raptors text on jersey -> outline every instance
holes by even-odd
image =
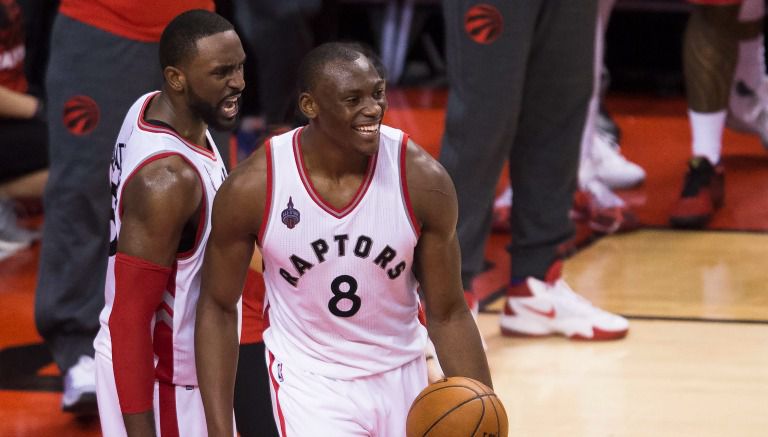
[[[371,159],[360,187],[347,206],[337,208],[327,203],[314,188],[304,165],[300,144],[301,128],[276,137],[267,144],[268,174],[268,201],[259,238],[265,266],[264,276],[267,289],[266,317],[269,324],[263,336],[269,350],[283,362],[330,378],[349,379],[380,373],[402,366],[422,355],[426,339],[426,330],[418,320],[418,285],[412,269],[418,234],[404,181],[404,156],[408,138],[402,131],[381,125],[379,150]]]

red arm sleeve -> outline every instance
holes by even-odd
[[[170,268],[157,265],[145,260],[118,252],[114,263],[115,281],[115,295],[109,322],[112,345],[113,368],[121,411],[125,414],[139,413],[152,409],[154,381],[154,358],[151,321],[160,303],[171,273]]]

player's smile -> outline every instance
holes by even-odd
[[[365,138],[370,138],[375,136],[379,134],[379,127],[381,122],[380,120],[374,123],[362,124],[354,126],[353,129],[359,133],[359,134]]]

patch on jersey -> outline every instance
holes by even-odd
[[[100,114],[99,108],[96,102],[90,97],[83,95],[78,95],[71,98],[64,104],[63,117],[64,124],[70,133],[78,136],[85,135],[93,131],[99,122]]]
[[[289,201],[287,205],[287,208],[282,211],[281,216],[282,221],[289,229],[293,229],[300,221],[300,212],[293,207],[292,198],[293,197],[289,197]]]
[[[491,44],[501,35],[503,28],[503,19],[502,15],[497,8],[489,4],[480,3],[473,6],[469,9],[465,15],[464,22],[465,30],[470,39],[480,44]]]
[[[284,382],[283,371],[283,365],[282,363],[278,363],[277,368],[277,374],[279,382]]]

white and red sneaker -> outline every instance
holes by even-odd
[[[563,335],[571,339],[584,340],[613,340],[625,337],[628,331],[628,322],[625,318],[602,310],[592,305],[589,301],[575,293],[561,277],[562,262],[558,261],[549,269],[545,282],[529,276],[522,284],[510,288],[500,321],[501,333],[507,336],[543,336],[555,334]]]

